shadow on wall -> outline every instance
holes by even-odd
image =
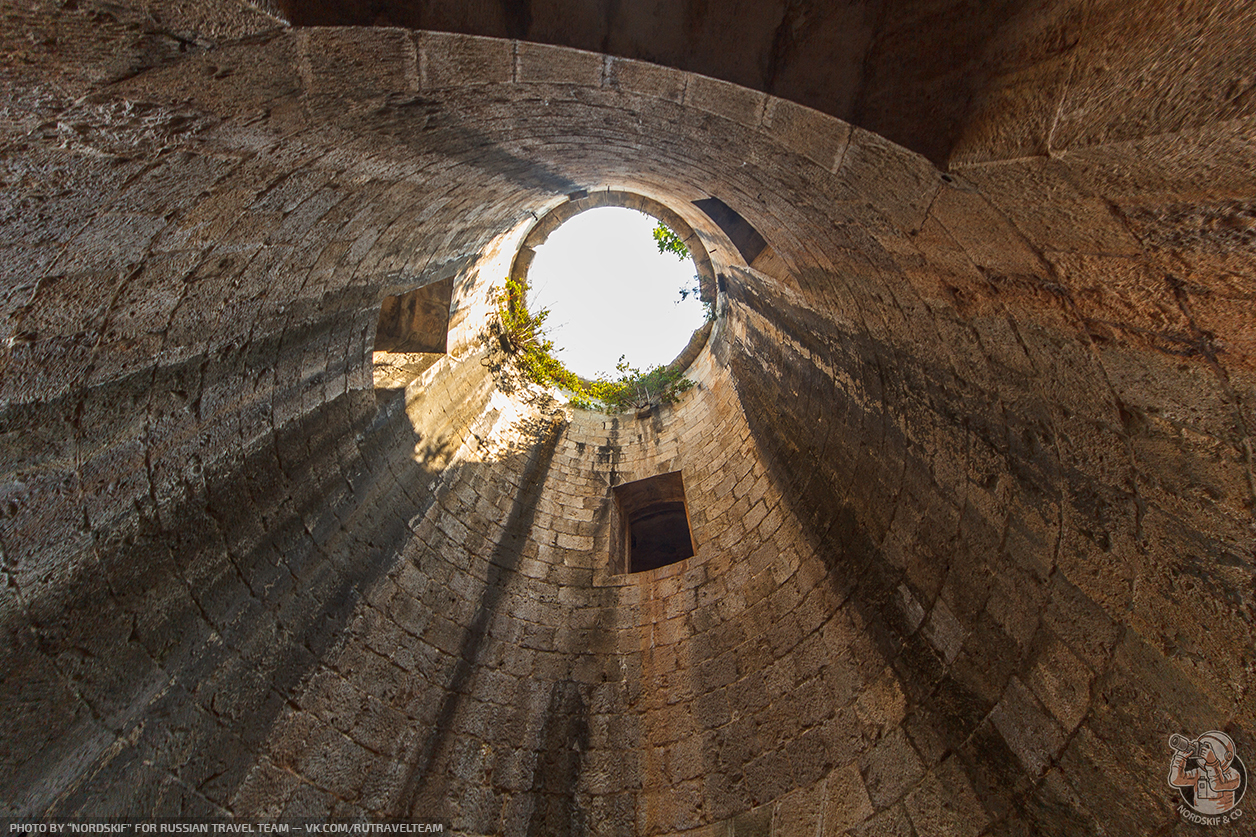
[[[447,349],[450,309],[453,294],[454,276],[416,289],[407,293],[389,297],[382,302],[375,340],[375,350],[393,353],[444,353]]]
[[[1045,152],[1054,117],[1060,107],[1074,56],[1111,56],[1084,37],[1092,24],[1074,3],[1034,3],[1012,0],[979,4],[930,2],[835,4],[773,0],[752,4],[714,4],[699,0],[671,4],[670,14],[660,15],[637,3],[560,1],[535,14],[529,0],[507,0],[474,4],[453,0],[418,3],[397,0],[280,0],[284,12],[295,26],[385,26],[516,39],[599,52],[702,74],[794,101],[879,134],[944,166],[955,152],[980,158],[1012,158]],[[1100,122],[1113,121],[1114,114],[1100,113]],[[1112,74],[1125,78],[1123,65]]]
[[[510,581],[514,580],[539,507],[539,500],[549,474],[555,449],[563,428],[560,416],[535,428],[539,435],[538,444],[522,455],[521,490],[515,495],[503,526],[503,533],[489,559],[487,577],[482,596],[459,647],[453,672],[435,720],[407,775],[395,815],[406,816],[414,809],[420,796],[420,784],[428,778],[439,751],[446,750],[460,704],[467,695],[471,680],[477,667],[490,622],[495,618]],[[438,807],[446,795],[447,789],[428,786],[422,792],[426,809]]]
[[[30,604],[31,633],[11,634],[4,661],[11,705],[26,711],[5,711],[5,751],[0,791],[12,815],[220,816],[253,765],[277,717],[297,696],[300,684],[340,640],[365,591],[391,569],[413,534],[406,523],[433,503],[431,487],[484,405],[464,402],[445,423],[413,429],[402,414],[376,418],[371,392],[351,391],[304,414],[233,470],[202,473],[180,503],[140,512],[136,525],[98,536],[96,569]],[[472,361],[467,371],[483,374]]]
[[[905,476],[926,481],[914,491],[926,496],[930,488],[929,463],[916,460],[919,451],[904,436],[882,400],[857,400],[825,369],[841,369],[858,381],[865,373],[859,362],[872,365],[887,352],[867,335],[837,334],[834,324],[777,296],[744,271],[728,282],[732,313],[747,320],[742,345],[730,349],[729,361],[748,425],[782,495],[799,521],[815,555],[825,557],[825,576],[841,600],[856,611],[861,628],[907,698],[906,736],[889,737],[859,759],[875,798],[877,764],[889,758],[902,763],[901,771],[936,760],[914,751],[922,740],[963,772],[989,812],[1038,805],[1024,793],[1032,778],[989,718],[1010,675],[1026,662],[1016,643],[991,624],[971,636],[989,643],[982,651],[993,671],[978,674],[939,647],[937,623],[922,624],[945,579],[966,578],[964,620],[982,611],[990,555],[965,553],[954,524],[943,519],[960,511],[953,498],[938,498],[923,510],[942,517],[926,521],[929,534],[909,570],[890,559],[884,543],[894,508],[884,491]],[[1088,832],[1092,826],[1049,789],[1041,790],[1052,803],[1034,812],[1036,827],[1060,834]],[[846,424],[885,432],[879,443],[853,447],[830,438],[843,426],[831,417],[844,415]],[[1050,493],[1053,473],[1031,471],[1027,462],[1023,473],[1041,493]],[[759,332],[752,323],[762,317],[788,338],[784,341]],[[924,376],[941,382],[945,375],[939,368]],[[808,398],[784,397],[789,392],[807,392]],[[801,353],[785,348],[791,342],[802,347]]]

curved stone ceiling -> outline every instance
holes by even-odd
[[[1095,2],[1074,0],[968,2],[963,0],[780,0],[633,2],[614,0],[275,0],[274,7],[297,25],[395,26],[517,39],[595,51],[707,75],[794,101],[855,124],[922,154],[941,166],[1066,153],[1100,144],[1198,128],[1216,120],[1251,117],[1256,106],[1249,67],[1255,43],[1247,8],[1224,0]]]
[[[1225,109],[1185,130],[947,171],[878,135],[784,99],[676,69],[530,42],[382,28],[290,29],[244,5],[183,9],[36,5],[6,10],[5,347],[0,358],[4,663],[0,794],[10,815],[444,818],[460,833],[685,833],[716,825],[775,833],[1143,833],[1171,828],[1178,815],[1165,780],[1169,734],[1223,730],[1252,754],[1253,543],[1252,126]],[[639,417],[569,411],[503,377],[501,352],[481,337],[490,301],[536,217],[581,193],[611,188],[646,195],[701,225],[693,202],[718,198],[767,242],[761,256],[719,264],[720,313],[684,401]],[[614,484],[680,470],[697,555],[646,574],[610,572]],[[403,389],[373,389],[371,348],[383,298],[452,278],[449,351]]]

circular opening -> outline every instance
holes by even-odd
[[[659,251],[654,232],[661,222],[641,212],[619,207],[602,207],[581,212],[564,223],[538,248],[527,275],[527,306],[532,313],[549,310],[545,326],[557,350],[557,358],[574,373],[585,378],[616,377],[621,356],[628,366],[642,370],[670,363],[685,348],[693,334],[707,320],[707,312],[699,297],[697,272],[692,258]]]

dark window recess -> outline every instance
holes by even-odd
[[[447,349],[447,340],[453,284],[453,276],[401,295],[386,298],[382,303],[374,347],[375,351],[406,353],[444,353]]]
[[[612,555],[613,564],[618,572],[639,572],[664,566],[686,559],[695,553],[689,525],[681,472],[673,472],[616,486],[614,492],[621,537]]]
[[[692,202],[720,227],[740,253],[747,264],[753,264],[766,247],[767,243],[760,233],[738,213],[718,198],[713,197]]]

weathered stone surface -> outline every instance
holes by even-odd
[[[523,40],[587,50],[674,67],[782,97],[861,126],[938,162],[967,163],[1024,158],[1197,128],[1215,119],[1250,118],[1256,111],[1244,62],[1254,46],[1244,9],[1214,0],[1199,0],[1183,5],[1157,0],[1086,3],[1066,0],[1038,3],[998,2],[976,6],[956,0],[827,3],[778,0],[714,5],[693,0],[663,6],[567,0],[509,5],[442,0],[420,3],[399,0],[275,0],[294,25],[400,26]]]
[[[258,4],[29,3],[5,7],[0,387],[0,810],[9,815],[440,818],[467,834],[1037,834],[1172,831],[1176,816],[1165,780],[1167,735],[1225,728],[1246,758],[1252,751],[1253,533],[1252,165],[1250,104],[1229,57],[1180,74],[1185,55],[1241,56],[1251,15],[1200,3],[1171,15],[1154,2],[1127,50],[1114,48],[1115,9],[905,6],[894,13],[761,5],[741,18],[686,19],[671,42],[625,4],[609,38],[567,49],[559,5],[432,12],[431,27],[539,37],[558,45],[392,28],[289,29]],[[720,314],[688,374],[698,385],[676,405],[621,417],[573,410],[493,376],[502,352],[481,340],[494,288],[564,214],[613,201],[666,215],[708,253],[697,266]],[[629,576],[610,565],[612,486],[675,471],[682,475],[696,555],[676,564]],[[437,283],[450,289],[445,355],[372,357],[383,299]],[[716,196],[764,238],[772,255],[747,268],[723,231],[692,202]],[[656,36],[665,66],[610,58]],[[894,141],[960,163],[948,174]],[[778,79],[752,78],[768,43]]]

